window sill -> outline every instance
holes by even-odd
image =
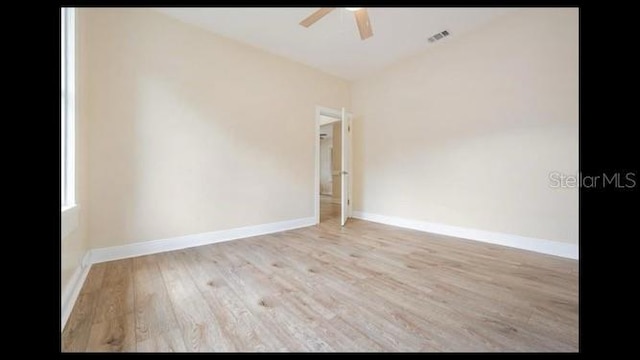
[[[73,204],[73,205],[62,206],[61,211],[62,214],[66,213],[64,212],[74,211],[78,206],[77,204]]]
[[[61,212],[61,238],[64,239],[72,232],[77,229],[79,221],[78,222],[79,215],[78,217],[79,207],[76,203],[75,205],[66,206],[62,207]]]

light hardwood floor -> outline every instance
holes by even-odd
[[[323,201],[320,225],[269,235],[93,265],[62,335],[62,351],[578,351],[578,269],[576,261],[487,244],[439,236],[358,220],[350,220],[345,229],[338,226],[339,205]]]

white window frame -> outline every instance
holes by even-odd
[[[75,8],[61,8],[61,199],[62,211],[76,207],[75,180],[75,66]]]

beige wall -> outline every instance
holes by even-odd
[[[574,9],[519,9],[471,33],[451,38],[438,44],[431,50],[397,63],[383,71],[354,83],[352,87],[352,102],[354,115],[354,210],[377,214],[573,243],[578,240],[578,189],[551,189],[547,175],[554,170],[576,175],[578,164],[578,42],[578,12]]]
[[[347,82],[308,67],[216,35],[147,9],[82,9],[80,13],[90,25],[86,28],[88,65],[89,151],[91,155],[89,229],[92,249],[170,237],[314,216],[314,122],[316,105],[338,108],[349,105],[349,88]]]
[[[86,112],[86,50],[86,39],[84,32],[86,24],[81,16],[76,16],[76,107],[75,166],[76,202],[78,206],[73,214],[63,214],[63,216],[76,216],[77,221],[71,221],[78,226],[61,240],[61,286],[63,292],[66,288],[73,274],[81,265],[83,257],[90,248],[88,233],[88,211],[89,207],[88,198],[88,130]]]

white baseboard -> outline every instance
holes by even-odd
[[[447,225],[375,214],[353,211],[353,217],[364,220],[426,232],[495,244],[573,259],[578,259],[579,254],[577,245],[561,242],[502,233],[493,232]]]
[[[62,292],[61,301],[61,331],[63,330],[69,317],[90,269],[91,265],[86,263],[90,254],[87,252],[83,258],[81,266],[77,267]]]
[[[88,263],[92,264],[109,261],[164,252],[205,245],[249,237],[262,235],[305,227],[315,225],[315,217],[309,217],[291,220],[258,225],[204,233],[181,236],[112,247],[94,249],[89,251]]]

